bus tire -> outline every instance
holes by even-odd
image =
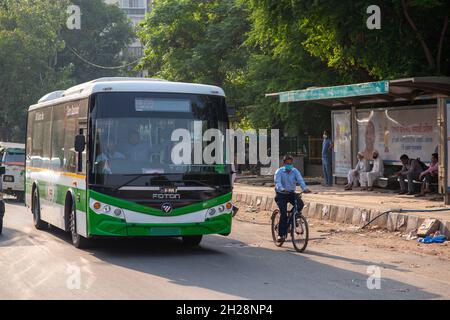
[[[199,235],[195,236],[183,236],[182,239],[183,245],[187,246],[192,247],[198,246],[201,242],[203,237],[202,235]]]
[[[39,230],[43,230],[47,228],[48,224],[41,220],[40,211],[40,202],[37,187],[34,189],[33,196],[32,210],[33,218],[33,223],[36,229]]]
[[[86,238],[77,233],[76,218],[76,206],[72,204],[70,209],[71,211],[69,219],[69,224],[70,228],[69,229],[73,246],[77,248],[78,249],[83,249],[88,247],[89,245],[89,239]]]
[[[4,200],[0,200],[0,234],[2,234],[3,223],[3,219],[5,212],[5,205],[3,201]]]

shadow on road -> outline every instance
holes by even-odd
[[[3,232],[0,236],[0,247],[9,247],[16,246],[14,247],[25,246],[33,246],[41,244],[45,244],[39,238],[34,236],[15,229],[11,229],[4,226],[3,228]]]
[[[251,246],[237,240],[218,236],[209,236],[199,248],[184,248],[178,239],[137,239],[103,240],[97,243],[89,252],[97,258],[107,263],[167,279],[174,284],[196,288],[202,288],[229,295],[250,299],[326,299],[330,298],[347,299],[431,299],[439,297],[419,288],[391,279],[381,279],[382,290],[368,290],[367,285],[367,268],[372,262],[327,255],[326,258],[341,259],[356,266],[359,272],[344,269],[328,264],[313,261],[312,256],[320,256],[320,254],[314,253],[304,255],[287,251]],[[383,265],[379,268],[396,268],[393,266]],[[194,295],[189,299],[199,297]]]
[[[45,245],[52,239],[61,243],[62,247],[56,247],[55,250],[67,252],[67,256],[78,256],[89,260],[95,273],[95,264],[103,262],[121,268],[111,268],[111,274],[97,274],[99,288],[106,282],[113,282],[117,271],[122,277],[129,270],[136,271],[153,277],[139,276],[140,288],[153,288],[154,277],[165,279],[170,283],[192,289],[184,292],[190,292],[182,299],[218,298],[211,293],[221,293],[220,297],[237,297],[249,299],[432,299],[441,297],[420,288],[394,279],[381,276],[381,290],[368,290],[367,285],[367,267],[373,264],[369,259],[354,259],[316,252],[311,245],[305,255],[290,251],[291,247],[276,248],[266,247],[253,243],[259,237],[248,234],[254,229],[246,229],[244,225],[239,225],[229,237],[215,236],[206,236],[200,247],[194,248],[185,248],[179,239],[169,238],[101,239],[96,239],[89,250],[79,251],[70,246],[70,235],[54,227],[46,232],[50,238],[34,232],[28,233],[15,229],[6,229],[4,235],[0,236],[0,249],[7,247]],[[29,228],[32,216],[18,215],[14,221],[28,221]],[[130,295],[130,298],[156,298],[153,291],[149,289],[149,296],[141,295],[142,289],[138,297]],[[395,265],[380,265],[381,270],[394,269]],[[171,292],[166,290],[160,298],[169,298]],[[113,291],[110,298],[114,297]],[[242,241],[235,238],[247,240]]]

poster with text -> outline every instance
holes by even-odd
[[[378,151],[382,159],[386,162],[399,163],[399,159],[402,154],[406,154],[411,158],[419,158],[426,163],[430,162],[431,154],[437,151],[439,141],[437,121],[437,110],[436,106],[423,106],[412,109],[387,108],[385,109],[361,110],[357,112],[358,136],[358,143],[359,151],[363,151],[365,158],[372,159],[373,150]]]
[[[334,153],[334,175],[346,177],[352,165],[351,142],[351,111],[341,111],[339,112],[333,112],[333,131]]]

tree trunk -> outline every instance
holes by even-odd
[[[444,21],[444,25],[441,33],[436,60],[437,66],[437,73],[440,74],[441,72],[441,61],[442,49],[446,32],[448,27],[448,19],[449,21],[448,15],[446,15]]]
[[[407,5],[405,0],[401,0],[404,15],[411,28],[412,28],[416,35],[424,51],[428,64],[431,69],[435,69],[435,62],[432,55],[430,50],[427,45],[422,36],[418,30],[414,22],[410,16],[407,9]]]

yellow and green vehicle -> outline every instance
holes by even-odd
[[[177,129],[190,134],[192,146],[204,147],[206,141],[196,129],[203,131],[213,129],[225,130],[229,125],[224,91],[219,87],[139,78],[102,78],[66,90],[49,93],[28,109],[26,152],[26,203],[32,213],[35,227],[39,229],[52,225],[71,233],[72,241],[76,247],[86,246],[92,239],[100,237],[132,237],[161,236],[180,237],[187,245],[199,245],[203,235],[212,234],[228,235],[231,231],[232,195],[231,168],[223,162],[206,164],[196,161],[179,163],[173,160],[174,147],[177,143],[173,134]]]

